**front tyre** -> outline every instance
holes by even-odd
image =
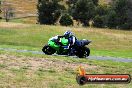
[[[45,45],[42,50],[45,54],[50,55],[54,54],[56,51],[54,49],[47,45]]]

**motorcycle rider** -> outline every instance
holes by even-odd
[[[69,44],[66,46],[64,46],[64,49],[69,49],[69,55],[73,55],[73,51],[74,51],[73,45],[74,45],[77,39],[73,34],[71,31],[66,31],[63,36],[67,39],[68,39]]]
[[[71,31],[67,31],[61,36],[57,35],[57,36],[51,38],[51,40],[54,39],[56,43],[65,49],[69,49],[69,55],[72,55],[74,50],[74,48],[72,47],[75,43],[77,39],[76,38]],[[60,39],[60,38],[64,38],[68,39],[68,43],[69,41],[68,45],[64,46],[61,44]]]
[[[66,31],[63,36],[67,39],[68,39],[69,45],[68,45],[64,47],[68,49],[75,44],[76,38],[71,31]]]

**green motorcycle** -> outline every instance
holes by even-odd
[[[72,55],[75,55],[79,57],[79,58],[83,58],[88,57],[90,53],[90,49],[87,47],[85,46],[87,45],[92,41],[87,40],[83,39],[85,40],[76,40],[74,45],[68,49],[64,49],[64,45],[65,46],[69,45],[69,43],[68,39],[67,39],[63,37],[64,38],[56,39],[58,38],[53,38],[49,39],[48,44],[43,47],[42,50],[45,54],[50,55],[54,54],[55,53],[59,55],[69,55],[69,52],[72,51]]]
[[[68,53],[68,49],[64,49],[63,46],[67,46],[69,44],[68,39],[67,39],[63,37],[63,38],[58,39],[60,40],[53,38],[49,39],[48,44],[44,46],[42,50],[45,54],[50,55],[54,54],[55,53],[59,54],[60,55],[67,55]]]

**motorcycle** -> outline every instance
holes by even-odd
[[[85,46],[88,45],[91,41],[85,39],[81,40],[76,40],[74,45],[72,46],[68,49],[64,49],[64,46],[67,46],[69,43],[68,39],[67,39],[63,37],[63,38],[58,39],[60,40],[53,38],[49,39],[48,44],[44,45],[44,47],[42,49],[43,52],[48,55],[51,55],[55,53],[59,55],[69,55],[70,57],[71,54],[68,53],[72,51],[72,55],[76,55],[77,57],[82,58],[88,57],[90,54],[90,49],[87,47]]]

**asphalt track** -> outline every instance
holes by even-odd
[[[124,58],[108,57],[109,56],[90,56],[88,57],[87,58],[87,59],[98,60],[111,60],[115,62],[132,62],[132,59]],[[20,50],[9,48],[0,48],[0,50],[7,51],[11,51],[18,52],[25,53],[28,52],[26,53],[39,54],[45,54],[43,52],[39,51],[25,50]],[[71,56],[69,57],[77,58],[76,56]],[[67,56],[65,55],[60,55],[63,56]],[[54,54],[55,56],[57,55],[55,54]],[[78,58],[78,59],[79,59],[80,58]]]

